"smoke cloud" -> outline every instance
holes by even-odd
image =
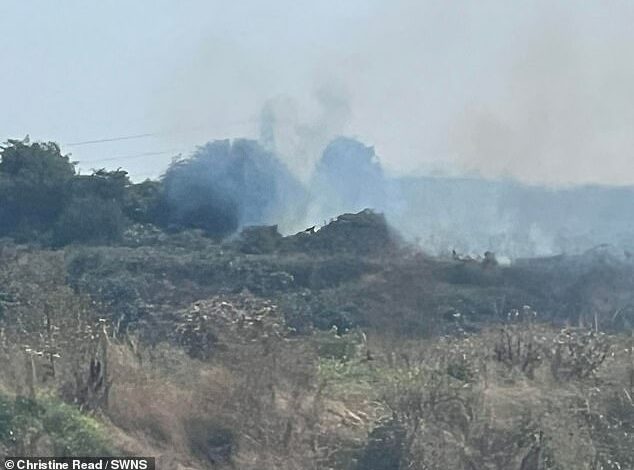
[[[173,163],[163,177],[168,223],[177,226],[203,229],[210,234],[220,236],[230,235],[242,227],[250,225],[280,224],[283,231],[286,224],[294,224],[305,199],[302,187],[276,156],[262,148],[257,142],[245,139],[213,141],[199,148],[190,158]]]
[[[531,36],[523,39],[508,59],[500,68],[501,85],[491,99],[473,101],[458,115],[449,145],[463,167],[492,177],[511,176],[528,182],[553,184],[581,182],[595,182],[625,184],[634,182],[631,172],[623,170],[629,166],[634,137],[630,130],[634,124],[634,90],[630,85],[634,79],[634,63],[626,58],[628,41],[616,23],[614,32],[603,31],[601,38],[592,34],[594,23],[587,24],[588,19],[570,13],[556,14],[555,18],[545,17],[543,23],[537,24]]]
[[[512,258],[563,253],[579,253],[601,244],[607,244],[634,252],[634,188],[614,188],[602,186],[585,186],[556,189],[543,186],[529,186],[512,180],[490,180],[478,178],[416,177],[396,177],[386,174],[374,149],[353,138],[340,136],[328,142],[307,183],[300,183],[277,156],[256,141],[245,139],[214,141],[200,148],[191,158],[173,163],[163,178],[169,223],[178,226],[200,228],[213,235],[227,236],[249,225],[278,225],[282,233],[289,234],[314,225],[320,226],[342,213],[355,212],[368,208],[385,213],[389,222],[411,241],[416,241],[428,252],[437,254],[448,253],[452,250],[477,256],[488,250]]]
[[[332,84],[320,86],[315,93],[311,94],[312,99],[301,104],[296,100],[288,96],[281,96],[267,101],[262,109],[260,127],[260,142],[268,149],[278,154],[284,161],[295,175],[305,182],[309,179],[323,150],[330,140],[340,134],[344,133],[350,117],[350,108],[346,91],[342,88]]]
[[[131,129],[166,131],[151,141],[153,148],[123,149],[135,141],[124,141],[95,158],[143,153],[149,150],[186,149],[206,139],[242,136],[261,144],[249,144],[247,154],[266,163],[246,165],[276,188],[272,194],[264,188],[238,195],[245,181],[237,179],[234,164],[219,163],[216,173],[208,162],[191,164],[192,186],[212,185],[220,194],[209,193],[201,199],[215,198],[232,215],[227,220],[237,227],[253,223],[280,223],[286,232],[320,223],[340,213],[368,206],[385,211],[390,221],[429,250],[495,251],[517,256],[586,248],[596,243],[630,243],[632,204],[631,189],[580,185],[634,185],[634,166],[630,163],[634,140],[634,62],[630,60],[634,47],[634,6],[631,2],[465,1],[442,2],[353,0],[346,2],[238,2],[220,7],[214,2],[195,2],[187,7],[163,4],[155,21],[147,21],[145,8],[121,19],[119,8],[103,6],[104,23],[116,25],[98,44],[88,43],[95,25],[71,8],[63,13],[74,20],[51,35],[42,22],[18,21],[14,37],[36,38],[46,44],[47,77],[28,73],[32,64],[10,52],[12,73],[2,77],[12,91],[7,108],[16,109],[4,126],[18,136],[34,131],[70,142],[79,137],[56,133],[67,130],[86,135],[127,135]],[[113,163],[130,169],[133,177],[160,170],[158,160],[138,159]],[[169,180],[173,201],[183,201],[184,214],[196,198],[189,186]],[[429,178],[436,168],[461,178]],[[76,147],[76,158],[91,157],[89,147]],[[218,153],[239,157],[233,143]],[[87,67],[94,54],[99,54],[100,68]],[[21,96],[30,96],[35,110],[19,102]],[[80,45],[86,49],[77,55],[67,52]],[[150,34],[139,44],[144,27]],[[69,33],[80,30],[81,42]],[[67,69],[73,71],[73,81],[67,79]]]
[[[385,211],[389,203],[388,196],[387,182],[382,168],[373,148],[366,146],[353,138],[339,137],[329,143],[325,149],[321,158],[317,164],[310,185],[310,192],[311,200],[309,205],[308,218],[316,221],[327,220],[345,212],[357,212],[369,207],[378,211]]]

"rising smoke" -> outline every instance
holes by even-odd
[[[368,207],[378,211],[385,211],[388,196],[385,176],[373,148],[367,146],[355,139],[343,137],[337,137],[327,145],[311,179],[311,197],[309,217],[316,220],[322,219],[329,219],[344,212],[358,212]]]
[[[303,194],[288,212],[279,200],[259,216],[236,216],[234,226],[267,221],[279,222],[289,232],[325,222],[338,214],[368,207],[385,212],[390,222],[429,251],[481,253],[488,249],[513,257],[582,251],[604,242],[630,249],[634,244],[634,189],[606,185],[634,183],[630,164],[634,122],[634,62],[629,61],[634,8],[624,2],[572,4],[538,1],[520,6],[507,2],[422,2],[400,0],[382,7],[361,29],[351,29],[341,53],[334,52],[309,66],[296,56],[293,69],[319,70],[329,78],[311,94],[306,80],[277,87],[295,91],[266,101],[264,96],[252,105],[265,102],[260,117],[259,141],[264,150],[285,164]],[[419,169],[432,167],[436,159],[460,177],[431,177]],[[258,214],[245,200],[239,213]]]
[[[522,39],[507,62],[502,63],[497,71],[498,88],[485,99],[475,97],[455,118],[448,144],[451,153],[457,156],[462,167],[490,177],[511,176],[526,182],[551,184],[592,183],[629,184],[633,182],[631,172],[622,170],[630,167],[630,150],[634,145],[634,137],[630,130],[634,125],[634,90],[629,84],[634,81],[634,62],[624,59],[622,46],[629,41],[620,35],[618,21],[614,31],[605,32],[599,37],[591,35],[597,22],[569,13],[564,15],[553,13],[553,17],[547,17],[540,23],[536,23],[532,34]],[[606,14],[598,6],[596,14]]]
[[[279,224],[285,230],[285,222],[290,224],[298,218],[305,199],[303,188],[275,155],[267,151],[256,141],[245,139],[213,141],[199,148],[190,158],[172,163],[163,178],[168,223],[176,226],[202,229],[211,234],[221,236],[230,235],[242,227],[250,225]]]
[[[330,84],[329,86],[321,85],[311,96],[311,100],[301,104],[289,96],[279,96],[266,102],[260,114],[260,141],[264,147],[280,156],[288,167],[301,181],[306,182],[310,179],[323,150],[334,137],[344,133],[350,117],[350,107],[346,90],[340,85]]]
[[[474,255],[492,251],[511,258],[581,252],[606,243],[634,252],[634,188],[583,186],[556,189],[543,186],[531,186],[510,180],[491,180],[479,178],[415,177],[394,177],[386,174],[373,148],[353,138],[339,136],[327,144],[307,183],[303,184],[290,172],[280,158],[256,141],[244,139],[216,141],[203,146],[190,158],[173,164],[164,176],[165,192],[170,222],[178,226],[200,228],[212,234],[226,236],[248,225],[277,224],[282,233],[288,234],[313,225],[320,226],[342,213],[360,211],[366,208],[385,213],[389,222],[410,240],[416,240],[428,252],[440,254],[453,250]]]

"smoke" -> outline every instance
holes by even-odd
[[[332,83],[319,87],[312,95],[312,100],[300,105],[298,101],[288,96],[281,96],[267,101],[262,109],[260,123],[260,142],[269,150],[279,155],[294,174],[304,182],[309,179],[320,156],[327,143],[335,136],[343,133],[351,115],[346,90]]]
[[[303,218],[293,218],[297,225],[286,225],[291,231],[300,230],[307,226],[319,225],[345,212],[357,212],[367,208],[386,213],[397,206],[394,188],[385,174],[374,147],[366,145],[356,138],[342,136],[351,117],[348,91],[340,84],[332,81],[322,84],[312,95],[312,101],[301,103],[287,96],[281,96],[267,101],[262,110],[260,124],[260,142],[264,147],[278,156],[304,185],[306,194]]]
[[[403,196],[408,203],[405,212],[394,222],[411,238],[418,238],[422,246],[431,252],[447,252],[453,249],[464,253],[480,254],[488,249],[511,258],[568,253],[580,253],[601,244],[608,244],[630,251],[634,248],[634,188],[617,188],[597,186],[581,186],[556,189],[543,186],[530,186],[507,180],[489,180],[478,178],[441,178],[422,177],[400,179]]]
[[[387,185],[383,170],[375,153],[374,148],[366,146],[355,139],[343,137],[337,137],[327,145],[320,160],[317,164],[310,185],[311,196],[309,217],[317,221],[331,218],[345,212],[357,212],[367,208],[382,211],[386,210],[387,198]]]
[[[595,8],[566,11],[546,8],[530,23],[533,29],[523,35],[501,56],[497,71],[498,88],[487,97],[474,96],[456,116],[450,136],[449,148],[463,168],[491,177],[510,176],[526,182],[552,184],[590,182],[596,183],[625,184],[634,182],[634,175],[628,170],[631,150],[634,145],[634,135],[630,131],[634,123],[634,89],[630,86],[634,79],[634,63],[626,58],[631,54],[632,32],[624,29],[624,18],[613,18],[614,10],[605,4]],[[611,24],[612,30],[606,30],[606,24]],[[614,21],[601,23],[609,17]]]
[[[293,224],[303,204],[304,194],[301,186],[279,160],[255,141],[244,139],[237,139],[232,142],[228,140],[210,142],[197,150],[191,158],[173,163],[163,177],[165,200],[168,213],[168,223],[178,226],[203,229],[211,235],[226,236],[247,225],[275,224]]]
[[[285,164],[304,196],[260,208],[243,199],[238,212],[255,216],[240,215],[237,225],[280,219],[288,231],[321,223],[339,213],[371,207],[386,213],[388,220],[431,252],[457,250],[474,253],[490,250],[516,257],[586,249],[600,243],[630,244],[634,227],[630,189],[568,186],[574,184],[632,184],[634,177],[629,161],[634,142],[634,63],[630,59],[634,35],[631,25],[634,7],[623,2],[571,4],[537,1],[520,5],[510,2],[423,2],[400,0],[389,3],[372,3],[364,11],[349,5],[364,21],[334,19],[324,10],[317,21],[289,22],[296,36],[288,37],[275,27],[263,44],[259,34],[237,42],[214,42],[214,48],[178,82],[188,83],[186,98],[176,97],[182,112],[167,114],[181,122],[198,106],[204,113],[235,116],[259,114],[259,131],[239,130],[245,135],[258,136],[264,152]],[[434,168],[436,161],[453,175],[477,175],[482,178],[435,178],[420,176],[423,168]],[[293,200],[293,206],[286,214],[283,206]],[[316,23],[327,20],[328,30]],[[240,16],[247,26],[251,18]]]
[[[296,179],[279,158],[256,141],[244,139],[216,141],[199,148],[191,158],[173,163],[163,178],[168,224],[202,229],[213,235],[227,236],[248,225],[277,224],[282,233],[289,234],[313,225],[319,226],[342,213],[360,211],[367,208],[384,213],[391,224],[410,240],[417,240],[426,251],[437,254],[455,251],[476,255],[489,251],[512,258],[563,253],[579,253],[604,243],[634,251],[634,188],[615,188],[596,186],[585,186],[557,189],[541,186],[530,186],[510,180],[489,180],[481,178],[397,177],[386,175],[374,148],[352,138],[339,136],[327,144],[306,184]]]

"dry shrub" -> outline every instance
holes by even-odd
[[[190,452],[190,435],[187,430],[187,423],[203,416],[220,424],[228,419],[224,410],[232,394],[232,379],[230,373],[220,368],[194,361],[178,350],[164,344],[159,344],[151,351],[134,351],[125,346],[112,346],[110,355],[113,380],[109,407],[107,413],[114,424],[145,439],[152,440],[154,445],[172,448],[184,454]],[[160,359],[168,355],[171,359],[168,363]],[[175,369],[179,369],[177,373],[170,373]]]
[[[321,431],[320,418],[323,413],[321,389],[317,381],[317,356],[313,347],[300,339],[284,339],[269,332],[245,342],[234,342],[220,354],[218,360],[229,365],[236,382],[230,407],[234,422],[234,427],[240,434],[239,444],[240,452],[235,459],[240,469],[302,469],[319,468],[320,453],[318,442]]]
[[[622,389],[621,396],[627,398],[630,356],[627,347],[621,357],[608,354],[604,359],[605,344],[615,341],[599,335],[584,333],[589,338],[576,341],[572,350],[580,352],[571,357],[598,357],[601,361],[578,360],[573,363],[596,364],[595,373],[573,373],[564,381],[553,381],[550,364],[560,333],[555,329],[530,321],[506,325],[504,337],[494,330],[463,338],[441,338],[421,343],[372,340],[375,360],[388,366],[382,399],[387,411],[383,420],[377,420],[358,468],[369,470],[395,468],[430,469],[440,468],[505,470],[510,469],[563,469],[612,470],[617,461],[626,469],[634,455],[629,440],[629,410],[624,401],[610,405],[610,390]],[[384,467],[376,455],[396,454],[401,457]],[[539,357],[539,364],[523,367],[535,357]],[[610,368],[598,368],[610,358]],[[386,453],[379,453],[382,445]]]
[[[59,252],[45,251],[33,251],[20,247],[4,248],[0,257],[0,285],[11,301],[3,304],[2,329],[0,335],[0,352],[5,356],[3,376],[12,378],[7,385],[19,394],[28,395],[61,391],[64,400],[94,409],[107,397],[108,379],[102,376],[103,356],[102,341],[107,333],[107,324],[97,316],[92,303],[87,297],[78,295],[64,283],[65,277],[63,254]]]
[[[184,340],[184,350],[164,342],[152,348],[141,346],[133,339],[128,340],[131,346],[113,348],[111,369],[114,378],[108,414],[115,424],[141,437],[153,440],[152,445],[176,450],[183,456],[188,455],[204,468],[215,465],[234,465],[241,469],[296,468],[318,468],[319,451],[317,447],[321,409],[321,391],[316,381],[316,352],[311,342],[287,337],[283,321],[271,303],[246,295],[218,297],[195,303],[182,317],[182,322],[175,334]],[[199,340],[199,332],[204,337],[211,333],[218,340],[212,345]],[[192,355],[205,360],[194,359]]]
[[[541,365],[545,357],[547,339],[542,326],[535,324],[537,313],[528,306],[524,306],[520,311],[516,309],[509,312],[507,324],[500,328],[493,348],[494,358],[498,363],[503,364],[510,370],[517,370],[529,378],[534,378],[536,369]]]
[[[566,328],[560,332],[554,340],[555,344],[552,350],[551,369],[555,377],[559,379],[583,379],[594,376],[599,368],[607,358],[610,350],[610,342],[605,334],[591,330]]]

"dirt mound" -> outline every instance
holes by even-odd
[[[341,215],[325,226],[318,230],[313,227],[295,235],[285,238],[285,249],[289,251],[313,251],[333,253],[346,252],[365,255],[382,253],[396,246],[396,236],[387,223],[383,214],[376,213],[368,208],[356,214],[349,213]]]

